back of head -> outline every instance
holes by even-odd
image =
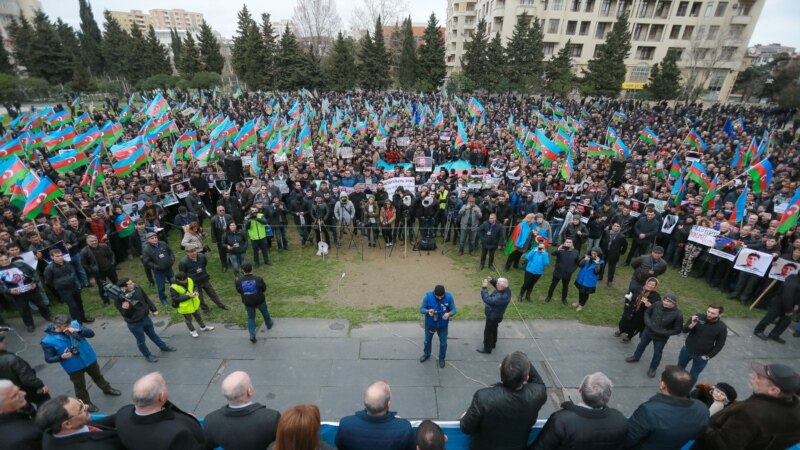
[[[501,381],[504,386],[512,389],[516,389],[522,386],[525,381],[527,381],[530,372],[531,364],[526,354],[522,352],[517,351],[506,356],[503,360],[500,367],[501,377]]]
[[[440,426],[431,420],[424,420],[418,427],[416,433],[416,442],[419,450],[444,450],[446,439],[444,434]]]
[[[611,381],[603,372],[596,372],[585,376],[579,387],[579,392],[583,403],[592,408],[602,408],[608,405],[611,395],[613,386]]]
[[[247,403],[252,397],[252,391],[253,387],[252,382],[248,374],[242,371],[237,371],[226,377],[222,384],[222,392],[228,403],[232,405],[238,405]]]
[[[384,381],[375,381],[366,388],[364,400],[364,405],[369,415],[380,415],[384,414],[389,410],[389,406],[391,399],[391,393],[390,386]]]
[[[161,397],[167,390],[166,382],[161,373],[157,372],[153,372],[144,376],[137,380],[133,387],[133,403],[137,409],[147,408],[167,401],[165,397],[162,401]]]
[[[283,412],[279,420],[274,450],[317,450],[320,443],[320,413],[318,407],[312,404],[302,404],[290,408]]]
[[[36,415],[36,423],[44,432],[53,434],[61,432],[62,423],[70,418],[65,406],[69,401],[69,397],[65,395],[60,395],[49,400],[40,406]]]
[[[661,375],[661,380],[669,394],[674,397],[686,398],[690,394],[692,387],[692,378],[688,371],[675,365],[667,365]]]

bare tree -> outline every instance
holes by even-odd
[[[309,43],[313,44],[315,56],[320,57],[326,54],[336,34],[342,28],[342,22],[338,14],[336,7],[335,0],[298,0],[295,7],[292,20],[299,36],[306,39]]]
[[[401,19],[409,15],[409,6],[407,0],[361,0],[361,3],[354,7],[351,20],[351,27],[354,34],[360,36],[365,30],[372,30],[379,16],[383,24],[401,23]]]
[[[705,86],[712,74],[718,70],[735,70],[739,68],[734,66],[733,61],[736,61],[735,54],[746,50],[742,40],[731,35],[727,27],[718,28],[714,31],[715,35],[709,36],[711,29],[707,30],[701,26],[696,31],[683,55],[685,71],[685,80],[682,97],[686,102],[694,102],[707,92]]]

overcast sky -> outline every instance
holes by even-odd
[[[179,8],[202,13],[212,27],[226,37],[232,37],[236,29],[236,15],[242,4],[246,4],[256,19],[264,12],[269,12],[274,20],[288,19],[292,16],[294,4],[292,0],[283,2],[251,1],[189,0],[138,0],[132,1],[108,0],[90,0],[96,18],[102,29],[102,11],[106,9],[121,10],[139,9],[146,11],[153,8]],[[757,0],[767,1],[749,45],[766,44],[775,42],[800,48],[800,33],[797,28],[800,21],[800,0]],[[441,25],[445,22],[446,0],[408,0],[410,14],[413,22],[426,22],[431,12],[435,13]],[[52,18],[60,17],[66,22],[76,27],[79,25],[78,0],[42,0],[45,12]],[[345,26],[350,26],[353,6],[362,0],[337,1],[337,8]],[[265,10],[265,5],[269,5],[269,11]]]

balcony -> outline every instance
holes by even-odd
[[[515,13],[518,16],[524,14],[522,13],[527,13],[529,17],[537,15],[537,8],[535,4],[524,4],[520,3],[516,8]]]
[[[500,4],[498,2],[492,10],[491,16],[494,17],[504,17],[505,15],[505,3]]]
[[[740,15],[736,15],[731,17],[730,24],[733,25],[748,25],[752,22],[752,17],[750,16]]]

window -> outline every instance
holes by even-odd
[[[473,25],[475,21],[475,18],[473,17],[465,17],[464,25]]]
[[[546,10],[548,9],[549,1],[550,0],[542,0],[543,6],[543,10],[547,11]]]
[[[597,58],[599,57],[602,50],[603,44],[600,44],[596,46],[593,53],[593,58]]]
[[[696,37],[695,35],[696,40],[702,40],[705,34],[705,25],[698,26]]]
[[[631,73],[628,81],[635,83],[646,83],[649,79],[650,71],[650,67],[645,63],[635,66],[631,69]]]
[[[752,5],[751,3],[739,3],[738,15],[743,16],[749,16]]]
[[[680,1],[678,8],[676,12],[676,16],[681,17],[682,17],[686,16],[688,9],[689,2],[687,1],[682,1],[681,3]]]
[[[474,11],[475,9],[475,4],[473,3],[467,3],[466,7],[466,11]]]
[[[705,17],[710,17],[713,11],[714,2],[708,2],[706,5],[705,13]]]
[[[669,39],[678,39],[680,36],[681,25],[673,25],[671,29]]]
[[[745,25],[732,25],[729,30],[728,37],[731,39],[739,39],[741,38],[745,28]]]
[[[563,4],[563,0],[553,0],[552,6],[552,10],[556,11],[560,11],[562,8]]]
[[[554,34],[558,33],[559,29],[559,19],[549,19],[548,33],[552,33]]]
[[[655,24],[650,26],[648,37],[648,41],[661,41],[664,29],[664,25],[655,25]]]
[[[583,44],[571,44],[570,49],[570,56],[574,58],[580,58],[582,53]]]
[[[694,2],[691,9],[690,13],[690,17],[699,17],[700,10],[702,6],[702,2]]]
[[[654,17],[666,19],[669,15],[669,11],[671,7],[671,1],[664,1],[660,0],[657,1],[654,13]]]
[[[585,8],[585,12],[589,12],[590,13],[593,11],[594,7],[595,0],[587,0]]]
[[[721,60],[726,61],[731,61],[737,49],[736,47],[723,47],[721,51]]]
[[[707,59],[709,51],[709,49],[705,48],[697,48],[699,49],[695,49],[694,54],[697,61],[702,61]]]
[[[591,22],[589,21],[582,21],[580,27],[579,35],[583,36],[587,36],[589,33],[590,26]]]
[[[694,26],[688,25],[684,28],[682,39],[683,40],[691,40],[694,29]]]
[[[706,100],[717,100],[727,77],[729,71],[722,69],[716,69],[718,70],[713,70],[709,78],[708,89],[707,87],[708,92],[706,96]]]
[[[619,0],[617,8],[616,16],[620,17],[625,14],[626,14],[627,10],[627,1],[625,0]]]
[[[609,16],[611,0],[602,0],[601,4],[600,5],[599,15],[605,17]]]
[[[720,26],[710,26],[709,29],[706,39],[711,40],[716,39],[719,33]]]
[[[647,61],[651,60],[656,51],[656,47],[638,47],[636,50],[636,58],[641,59]]]
[[[637,17],[642,18],[647,17],[647,13],[649,5],[649,1],[647,0],[641,0],[639,7],[638,14],[637,12]]]
[[[724,17],[725,14],[727,9],[728,3],[729,2],[719,2],[716,9],[715,13],[715,17]]]
[[[644,39],[642,38],[647,34],[647,29],[648,25],[644,24],[641,24],[637,23],[634,27],[632,35],[632,40],[636,41]]]
[[[568,20],[566,29],[565,34],[570,35],[575,35],[577,26],[577,21],[569,21]]]
[[[555,49],[555,43],[550,43],[546,42],[544,43],[543,44],[543,53],[545,56],[549,56],[553,54]]]
[[[580,6],[581,0],[572,0],[571,3],[570,11],[575,12],[579,12],[580,10]]]
[[[609,32],[611,28],[611,23],[605,22],[598,22],[596,31],[595,36],[595,38],[600,39],[605,39],[605,36],[608,30]]]

